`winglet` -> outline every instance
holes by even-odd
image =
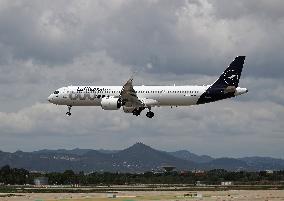
[[[138,71],[134,71],[130,77],[130,79],[132,79],[133,80],[135,75],[139,72]]]

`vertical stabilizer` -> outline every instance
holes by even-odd
[[[201,95],[197,102],[197,104],[202,104],[216,101],[224,99],[233,97],[239,93],[238,90],[240,90],[238,86],[242,71],[245,59],[245,56],[237,56],[235,59],[216,81]],[[245,94],[246,93],[248,89],[243,88]]]
[[[237,88],[239,83],[239,79],[240,79],[243,67],[244,62],[245,60],[245,56],[239,56],[235,58],[235,59],[229,66],[222,74],[217,81],[216,80],[212,86],[213,87],[219,88],[223,88],[232,87]]]

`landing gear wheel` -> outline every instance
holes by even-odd
[[[140,107],[137,109],[135,109],[132,111],[133,115],[138,116],[141,114],[142,110],[144,110],[144,108]]]
[[[148,111],[146,114],[147,117],[149,118],[153,118],[154,117],[154,113],[152,111]]]
[[[132,115],[139,116],[140,115],[138,110],[136,109],[135,110],[134,109],[132,113],[134,114]]]
[[[68,105],[68,112],[66,114],[67,116],[71,116],[71,110],[72,106],[70,105]]]

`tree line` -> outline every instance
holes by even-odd
[[[39,173],[30,172],[24,169],[12,168],[8,166],[5,166],[0,169],[0,184],[11,185],[17,185],[34,184],[34,179],[38,177],[47,177],[50,185],[72,185],[77,184],[82,185],[115,185],[148,184],[189,184],[194,185],[198,182],[199,183],[211,185],[217,185],[224,181],[231,181],[235,184],[283,184],[284,178],[284,171],[264,172],[263,171],[257,172],[248,172],[244,171],[232,172],[221,169],[217,169],[203,172],[202,173],[188,172],[174,172],[156,173],[152,172],[138,173],[125,173],[95,172],[87,174],[80,172],[77,173],[71,170],[67,170],[63,172]]]

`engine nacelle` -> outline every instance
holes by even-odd
[[[109,97],[104,97],[103,99],[102,97],[101,104],[102,109],[107,110],[118,110],[121,106],[121,102],[119,98]]]

